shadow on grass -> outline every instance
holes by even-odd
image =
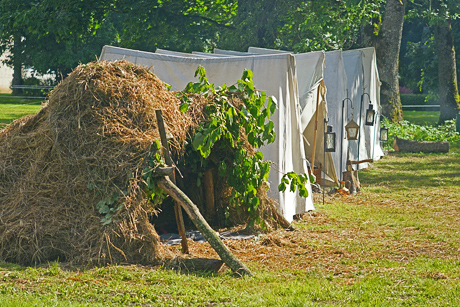
[[[360,181],[367,185],[385,185],[397,190],[403,190],[412,188],[447,187],[460,187],[460,156],[458,153],[450,154],[420,154],[398,153],[392,153],[389,155],[398,158],[387,161],[384,159],[378,162],[380,165],[378,169],[360,173]]]

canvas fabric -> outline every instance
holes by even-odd
[[[108,61],[125,60],[148,67],[164,82],[171,85],[173,90],[182,90],[191,81],[196,81],[194,74],[199,64],[207,70],[207,77],[210,82],[219,85],[225,84],[230,85],[235,84],[241,77],[244,69],[250,69],[254,75],[253,81],[256,88],[265,92],[269,95],[274,96],[278,104],[278,108],[272,119],[275,125],[276,141],[260,149],[265,159],[274,162],[269,177],[270,186],[269,195],[279,203],[279,208],[284,217],[289,221],[293,220],[294,215],[314,209],[313,201],[310,184],[306,184],[309,190],[309,197],[303,198],[297,192],[293,193],[288,191],[282,193],[278,191],[277,187],[283,174],[292,171],[302,174],[307,172],[304,145],[301,134],[300,119],[300,107],[298,103],[298,92],[296,80],[296,71],[295,58],[289,54],[259,56],[221,57],[199,57],[200,55],[185,56],[154,53],[109,46],[104,46],[99,60],[110,60]]]

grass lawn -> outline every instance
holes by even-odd
[[[11,98],[11,94],[0,94],[0,129],[4,127],[11,122],[16,119],[26,115],[38,112],[41,108],[43,99],[25,99]]]
[[[359,173],[363,188],[360,194],[352,196],[328,195],[323,206],[321,195],[315,194],[317,211],[305,214],[295,225],[298,231],[290,232],[279,230],[248,241],[226,241],[227,246],[257,275],[253,278],[234,278],[229,271],[220,275],[207,273],[177,272],[160,268],[127,265],[87,269],[66,268],[65,264],[53,263],[43,267],[22,267],[6,263],[0,264],[0,306],[52,305],[75,306],[89,305],[174,306],[309,306],[317,304],[327,306],[459,306],[460,299],[460,153],[453,153],[437,155],[405,154],[393,153],[374,163],[372,169]],[[219,258],[207,243],[189,242],[192,257]]]
[[[255,277],[235,278],[228,270],[220,275],[203,272],[174,271],[160,267],[148,267],[136,265],[124,265],[95,268],[76,268],[57,262],[38,267],[23,267],[8,263],[0,263],[0,306],[317,306],[460,306],[460,151],[453,151],[447,154],[413,154],[391,153],[373,164],[369,171],[360,171],[361,193],[351,196],[327,195],[324,205],[320,194],[314,194],[316,210],[306,214],[295,223],[296,231],[291,232],[280,230],[258,236],[251,240],[225,242],[229,249],[255,273]],[[219,258],[208,244],[189,241],[191,257]]]
[[[439,111],[410,111],[404,110],[403,112],[403,116],[404,120],[406,120],[414,124],[421,125],[435,125],[437,124],[439,119],[440,113]]]

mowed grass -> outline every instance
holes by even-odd
[[[9,94],[0,94],[0,129],[4,128],[8,124],[21,117],[26,115],[35,113],[39,111],[42,107],[43,99],[36,99],[14,98]]]
[[[414,124],[421,125],[437,125],[439,120],[440,112],[438,111],[415,111],[403,110],[403,116],[404,120],[406,120]]]
[[[316,210],[306,214],[294,224],[297,230],[292,232],[277,230],[246,241],[225,241],[231,251],[255,273],[255,277],[236,278],[229,270],[222,273],[176,271],[162,267],[149,267],[137,265],[124,265],[93,268],[77,268],[64,263],[55,262],[35,267],[26,267],[0,262],[0,306],[317,306],[460,306],[460,151],[453,151],[447,154],[411,154],[391,153],[373,164],[369,171],[360,171],[361,193],[352,196],[326,195],[324,205],[320,194],[314,194]],[[191,257],[219,258],[208,244],[189,241]]]

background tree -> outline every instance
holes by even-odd
[[[403,84],[417,92],[428,94],[427,100],[441,104],[439,123],[443,123],[446,120],[455,118],[458,111],[457,67],[458,63],[458,55],[454,50],[459,47],[460,37],[458,33],[460,29],[460,20],[456,18],[456,13],[460,12],[459,4],[455,1],[442,1],[428,0],[409,3],[408,22],[405,28],[401,53],[403,59],[400,71]],[[456,41],[454,35],[458,36]]]
[[[25,61],[26,63],[23,40],[22,38],[27,31],[27,27],[20,22],[22,18],[21,13],[24,9],[28,7],[28,0],[11,1],[3,0],[0,3],[0,54],[4,54],[6,51],[10,51],[4,62],[6,64],[13,68],[13,75],[12,86],[18,86],[23,84],[22,73],[22,66]],[[13,93],[16,95],[21,94],[21,89],[13,89]]]
[[[402,120],[402,107],[399,92],[399,77],[398,73],[399,63],[399,57],[406,4],[407,0],[387,0],[383,19],[375,41],[375,45],[380,79],[382,83],[381,88],[381,104],[383,114],[395,122]]]
[[[439,99],[440,107],[440,114],[439,123],[442,124],[447,120],[454,119],[458,113],[460,103],[460,99],[457,86],[457,78],[455,54],[455,50],[452,31],[450,11],[446,3],[441,0],[432,0],[432,6],[433,12],[435,16],[433,24],[438,60]]]

